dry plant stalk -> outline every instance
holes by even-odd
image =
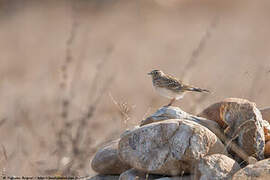
[[[197,61],[198,58],[203,51],[205,47],[207,42],[210,38],[214,29],[217,27],[219,18],[220,17],[216,16],[214,18],[207,29],[205,33],[200,40],[197,46],[192,50],[191,55],[185,66],[181,75],[183,81],[189,82],[190,77],[192,73],[192,69],[194,69],[196,65]],[[201,96],[195,101],[196,103],[197,104],[193,104],[191,110],[190,108],[190,112],[197,112],[198,106],[195,105],[201,103],[205,100],[206,96]]]
[[[258,94],[258,90],[257,90],[259,86],[257,85],[259,84],[261,79],[262,79],[263,71],[261,70],[262,68],[260,67],[258,68],[257,69],[257,70],[255,74],[255,76],[252,81],[249,91],[249,98],[251,99],[255,99],[256,95]]]
[[[214,122],[209,120],[203,119],[205,120],[201,119],[198,118],[197,120],[203,125],[209,129],[222,141],[223,141],[226,146],[227,147],[228,147],[234,152],[241,158],[249,164],[256,162],[257,160],[248,155],[247,154],[245,151],[234,142],[233,142],[231,138],[227,138],[225,134],[221,131],[217,124],[217,123]]]
[[[205,33],[200,40],[197,47],[192,50],[191,56],[184,68],[184,69],[181,76],[183,80],[188,80],[192,72],[191,73],[191,69],[195,67],[196,63],[197,60],[199,56],[202,52],[204,48],[205,47],[207,42],[210,38],[212,34],[211,34],[212,32],[216,27],[218,23],[218,16],[216,16],[212,21],[207,29]]]
[[[0,123],[0,127],[6,123],[7,119],[6,118],[2,118],[4,119],[1,119]]]
[[[87,109],[85,113],[83,113],[79,119],[70,119],[69,113],[72,109],[70,105],[72,103],[73,93],[74,88],[72,83],[76,81],[76,83],[80,81],[74,77],[70,77],[70,72],[68,68],[71,64],[72,61],[78,63],[78,60],[74,59],[72,50],[75,39],[77,38],[79,25],[76,14],[77,14],[78,10],[75,0],[71,2],[72,19],[72,23],[70,32],[66,44],[65,59],[61,67],[62,77],[62,81],[60,84],[60,88],[63,93],[61,118],[64,125],[57,131],[57,150],[56,150],[58,157],[58,170],[57,174],[61,176],[72,175],[78,175],[78,171],[85,168],[89,162],[85,160],[89,158],[89,154],[93,153],[96,149],[89,148],[92,142],[92,138],[89,134],[88,125],[89,120],[93,117],[100,102],[102,97],[110,86],[113,81],[113,76],[104,81],[104,85],[100,85],[101,72],[109,59],[109,55],[113,52],[113,48],[111,47],[106,50],[104,58],[100,61],[96,67],[94,77],[92,82],[90,86],[89,92],[95,93],[96,95],[89,104]],[[67,162],[63,165],[62,161],[66,158]],[[78,72],[78,69],[75,69],[75,72]],[[74,76],[77,74],[73,73],[72,75]],[[98,87],[101,88],[97,91]],[[80,68],[77,65],[76,68]]]
[[[129,114],[130,114],[131,109],[127,103],[121,103],[116,101],[111,94],[110,92],[109,95],[112,101],[115,105],[117,107],[118,111],[119,112],[121,116],[125,126],[127,126],[127,123],[130,118]]]

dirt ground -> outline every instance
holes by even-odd
[[[145,117],[170,101],[153,91],[151,80],[147,73],[154,69],[160,69],[189,83],[209,90],[213,93],[206,95],[188,93],[185,98],[175,104],[190,113],[197,113],[211,104],[228,97],[246,98],[256,103],[259,108],[269,106],[270,56],[270,20],[270,1],[234,0],[221,1],[211,0],[97,0],[65,0],[0,0],[0,166],[2,173],[9,175],[93,175],[90,165],[90,161],[96,149],[109,140],[116,139],[124,130],[137,124]]]

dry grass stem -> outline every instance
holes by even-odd
[[[128,121],[130,118],[129,114],[130,114],[131,109],[129,105],[128,104],[124,102],[124,103],[117,102],[113,97],[111,93],[109,93],[109,95],[112,101],[117,108],[122,118],[124,125],[127,126]]]
[[[191,75],[191,73],[193,73],[192,69],[194,69],[196,64],[196,62],[200,54],[201,54],[205,47],[207,42],[210,38],[212,34],[212,32],[216,27],[218,25],[218,21],[219,19],[217,15],[212,21],[204,34],[200,40],[197,46],[197,47],[192,50],[191,56],[188,61],[184,68],[181,76],[185,81],[188,81]]]

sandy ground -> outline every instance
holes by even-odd
[[[160,96],[153,91],[151,80],[146,74],[153,69],[160,69],[189,83],[200,87],[209,89],[212,93],[208,95],[189,94],[175,104],[190,113],[197,113],[209,105],[228,97],[245,98],[255,102],[259,108],[269,106],[270,54],[270,20],[270,2],[266,0],[256,1],[248,0],[228,1],[202,0],[138,0],[134,1],[118,0],[79,0],[75,1],[51,0],[46,1],[36,0],[0,0],[0,147],[0,169],[8,175],[93,175],[90,165],[90,160],[98,147],[109,140],[117,138],[125,128],[134,126],[146,116],[167,103],[168,99]]]

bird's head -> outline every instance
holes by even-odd
[[[162,76],[164,73],[160,70],[154,70],[150,72],[149,71],[148,75],[151,75],[153,78]]]

